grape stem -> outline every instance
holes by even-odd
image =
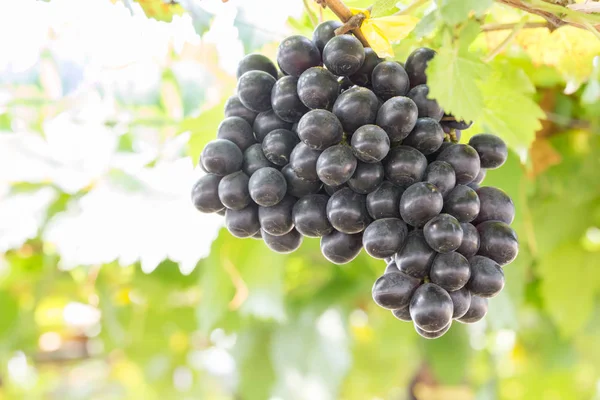
[[[510,30],[514,28],[519,22],[513,23],[507,23],[491,24],[487,24],[482,26],[482,32],[488,32],[506,30]],[[543,22],[527,22],[523,27],[523,29],[548,28],[549,26],[548,22]]]
[[[364,14],[360,13],[355,16],[345,4],[342,0],[314,0],[323,7],[328,7],[345,25],[338,29],[342,32],[344,27],[348,27],[344,33],[351,30],[354,34],[361,42],[366,47],[370,47],[368,41],[362,32],[360,26],[366,17]],[[340,34],[337,29],[335,34]]]
[[[489,54],[484,60],[487,63],[491,62],[497,55],[505,49],[521,30],[523,28],[527,21],[528,16],[526,14],[519,23],[515,25],[509,35],[493,50]]]

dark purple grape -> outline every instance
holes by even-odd
[[[300,35],[295,35],[287,38],[280,43],[277,53],[277,62],[281,70],[287,74],[293,76],[298,77],[308,68],[321,65],[321,58],[320,51],[310,39]]]
[[[463,317],[469,309],[471,301],[471,294],[467,288],[464,287],[459,290],[448,292],[453,302],[453,314],[452,318],[457,319]]]
[[[502,266],[511,262],[518,256],[518,240],[515,231],[503,222],[497,221],[486,221],[476,226],[480,236],[480,246],[478,254],[490,258]]]
[[[428,98],[429,94],[429,88],[426,84],[422,84],[412,88],[408,93],[407,96],[414,101],[417,106],[418,110],[418,118],[427,117],[434,119],[439,122],[441,119],[444,113],[443,109],[440,107],[436,100]]]
[[[260,230],[258,231],[253,235],[250,238],[258,240],[262,240],[262,234]]]
[[[357,38],[352,35],[341,35],[331,38],[325,46],[322,53],[324,65],[333,73],[339,76],[347,76],[355,74],[361,67],[365,59],[365,51],[363,45]]]
[[[271,235],[264,231],[261,232],[263,240],[268,247],[273,251],[278,253],[287,254],[293,252],[299,248],[303,240],[303,236],[294,229],[285,234],[278,236]]]
[[[496,296],[503,289],[505,282],[504,274],[502,269],[495,261],[483,256],[477,255],[470,258],[469,260],[471,272],[471,276],[467,286],[472,294],[488,298]]]
[[[405,96],[409,90],[409,79],[407,74],[403,67],[398,63],[394,61],[382,61],[373,70],[371,78],[371,81],[375,94],[385,101],[396,96]]]
[[[418,48],[411,53],[407,59],[405,64],[405,68],[410,80],[411,87],[427,83],[427,79],[426,70],[428,63],[436,54],[435,50],[423,47],[422,48]]]
[[[262,112],[257,115],[253,126],[254,134],[257,142],[262,143],[266,135],[272,131],[277,129],[281,129],[292,130],[292,123],[284,121],[278,117],[276,113],[272,110],[267,110],[269,111]]]
[[[436,161],[438,156],[442,153],[442,151],[446,149],[448,147],[453,145],[455,144],[449,141],[444,141],[440,147],[437,151],[427,156],[427,158],[430,163]]]
[[[226,214],[226,210],[227,210],[224,206],[224,208],[215,212],[216,214],[220,216],[225,216]]]
[[[313,41],[321,53],[322,53],[325,46],[335,35],[335,30],[343,25],[341,22],[336,20],[331,20],[320,23],[313,32]]]
[[[478,215],[473,224],[478,224],[482,222],[494,220],[503,222],[510,225],[513,222],[515,213],[515,206],[510,197],[503,190],[493,187],[480,187],[476,192],[480,201],[480,210]]]
[[[443,211],[444,212],[451,215],[461,222],[471,222],[476,218],[480,211],[480,201],[476,192],[470,187],[463,185],[455,185],[457,186],[446,195]]]
[[[330,234],[322,236],[320,244],[321,251],[325,258],[329,261],[336,264],[345,264],[351,261],[358,256],[362,247],[362,234],[347,234],[333,230]]]
[[[481,162],[481,168],[492,169],[498,168],[503,165],[507,158],[508,154],[508,149],[503,140],[496,136],[491,134],[479,134],[474,136],[470,139],[469,143],[476,151],[479,155]]]
[[[224,206],[221,202],[218,195],[218,187],[222,177],[214,174],[205,174],[196,182],[192,190],[191,196],[194,206],[200,211],[204,213],[213,213],[224,209]]]
[[[357,160],[353,154],[350,147],[343,145],[334,145],[324,150],[317,160],[317,173],[321,181],[326,184],[332,186],[338,186],[346,182],[351,178],[355,171],[357,166]]]
[[[238,65],[237,71],[236,75],[238,79],[246,72],[256,70],[263,71],[270,74],[276,79],[278,78],[278,73],[277,69],[271,60],[265,56],[261,54],[254,53],[247,55],[242,59]]]
[[[224,117],[240,117],[244,119],[248,124],[252,125],[257,115],[257,113],[245,107],[240,101],[238,96],[234,95],[229,98],[226,102],[224,108]]]
[[[322,152],[318,150],[315,150],[309,147],[304,143],[300,142],[295,147],[291,153],[289,163],[298,177],[311,181],[315,181],[319,180],[316,169],[316,166],[318,158]]]
[[[444,198],[455,187],[456,181],[454,170],[450,164],[444,161],[434,161],[427,166],[423,180],[436,186]]]
[[[439,338],[445,334],[446,333],[447,333],[451,326],[450,322],[448,325],[441,329],[437,331],[432,332],[428,332],[420,328],[415,324],[414,326],[417,333],[422,337],[426,339],[435,339]]]
[[[396,144],[402,142],[410,133],[413,129],[418,119],[418,110],[417,106],[410,98],[399,96],[387,100],[381,107],[378,112],[376,120],[376,124],[386,131],[392,144]]]
[[[200,160],[205,171],[222,176],[228,175],[241,169],[243,161],[243,155],[239,147],[229,140],[221,139],[216,139],[209,142],[205,147],[202,152]]]
[[[327,195],[330,196],[334,194],[336,192],[348,186],[345,182],[344,184],[336,186],[331,186],[324,184],[323,187],[324,190]]]
[[[372,221],[366,209],[366,196],[358,194],[353,191],[349,188],[343,188],[332,195],[329,200],[327,206],[327,216],[332,226],[337,230],[344,233],[351,234],[362,232],[369,224]]]
[[[303,235],[309,237],[321,237],[332,232],[334,230],[327,217],[327,203],[330,197],[320,194],[311,194],[298,199],[293,208],[292,215],[294,224],[297,230]]]
[[[256,141],[253,132],[252,126],[249,125],[246,120],[240,117],[226,117],[220,124],[217,130],[217,138],[229,140],[238,146],[243,153],[249,146],[257,142]]]
[[[264,155],[261,143],[256,144],[252,145],[244,152],[243,159],[242,170],[246,175],[251,176],[255,172],[260,169],[266,167],[278,167],[269,161]]]
[[[370,90],[362,87],[353,87],[339,95],[333,107],[333,112],[339,120],[345,132],[351,135],[359,128],[364,125],[375,123],[379,106],[379,100],[375,94]]]
[[[384,159],[389,152],[390,148],[390,141],[388,135],[383,129],[376,125],[364,125],[356,130],[352,136],[351,140],[351,144],[354,155],[360,160],[367,163],[374,163],[379,162]]]
[[[312,110],[304,115],[298,123],[297,132],[299,139],[312,148],[318,150],[324,150],[333,145],[340,143],[343,137],[343,129],[341,123],[334,114],[326,110]]]
[[[449,295],[444,289],[437,285],[432,283],[425,283],[416,289],[410,302],[410,314],[416,326],[427,332],[435,332],[440,330],[447,326],[452,321],[453,307],[452,300]]]
[[[487,313],[488,309],[488,299],[480,297],[481,296],[471,295],[471,300],[468,311],[461,317],[456,320],[462,323],[473,323],[477,322],[483,318]]]
[[[428,221],[423,228],[424,235],[427,242],[431,248],[440,253],[445,253],[452,252],[459,248],[463,238],[463,233],[462,228],[458,220],[449,214],[439,214]]]
[[[340,93],[341,93],[355,86],[353,82],[351,81],[349,77],[338,77],[338,82],[340,86]]]
[[[331,110],[340,92],[340,85],[336,76],[326,69],[322,67],[312,67],[305,71],[300,77],[298,81],[297,88],[298,95],[303,104],[310,109],[324,109]]]
[[[358,71],[354,74],[349,77],[352,82],[357,85],[362,86],[370,86],[372,73],[374,69],[383,59],[379,58],[372,48],[369,47],[364,49],[365,53],[365,59],[362,65]]]
[[[283,199],[286,193],[287,187],[286,180],[281,172],[274,168],[268,167],[260,169],[253,173],[249,180],[249,184],[248,185],[251,198],[260,206],[267,207],[275,205]]]
[[[405,322],[412,321],[412,319],[410,315],[409,307],[407,307],[400,309],[392,310],[392,314],[398,319]]]
[[[478,174],[472,182],[469,183],[478,185],[482,183],[485,178],[487,169],[481,168]]]
[[[412,147],[420,151],[422,154],[427,155],[431,154],[438,150],[442,144],[444,139],[444,133],[439,123],[432,119],[427,117],[418,119],[415,126],[409,135],[404,140],[401,144]]]
[[[280,236],[291,231],[294,227],[292,216],[292,210],[295,204],[296,200],[293,196],[285,196],[278,204],[268,207],[259,207],[258,212],[259,221],[262,229],[264,231],[270,235],[276,236]]]
[[[380,307],[392,310],[406,308],[410,303],[412,295],[419,286],[420,281],[403,273],[398,271],[383,275],[377,279],[372,288],[372,295],[373,299]]]
[[[433,261],[430,271],[430,277],[431,281],[448,291],[454,291],[463,288],[468,282],[471,275],[471,268],[468,260],[460,254],[455,252],[438,254]]]
[[[260,229],[260,225],[258,217],[258,206],[254,204],[251,204],[240,210],[227,209],[225,216],[225,225],[228,231],[234,236],[240,238],[244,238],[251,237],[257,233]]]
[[[249,177],[242,171],[238,171],[224,177],[220,182],[218,188],[219,199],[223,205],[229,209],[239,210],[249,205],[251,201],[248,188]]]
[[[283,166],[289,163],[291,153],[299,141],[297,135],[291,131],[283,129],[277,129],[267,134],[262,142],[262,149],[265,156],[269,161],[279,166]]]
[[[303,179],[297,175],[293,169],[290,164],[283,167],[281,171],[287,183],[287,190],[289,194],[293,196],[299,198],[311,194],[318,193],[322,186],[322,183],[319,181],[311,181]]]
[[[460,223],[463,231],[463,238],[460,247],[456,251],[466,257],[469,258],[475,255],[479,251],[480,241],[479,234],[475,226],[470,223]]]
[[[299,78],[292,76],[285,76],[278,80],[273,87],[271,94],[271,102],[273,111],[283,120],[292,123],[298,122],[303,115],[308,111],[308,108],[303,104],[298,95],[297,88]]]
[[[396,265],[393,257],[388,257],[390,258],[386,258],[386,262],[389,259],[391,259],[391,261],[389,261],[384,272],[384,274],[394,273],[395,272],[399,272],[399,270]]]
[[[479,173],[480,169],[480,164],[479,157],[475,149],[468,145],[464,144],[455,144],[446,148],[438,155],[437,160],[441,161],[445,161],[451,164],[455,171],[456,175],[456,180],[458,184],[465,184],[469,183],[475,179]]]
[[[378,258],[384,258],[392,256],[402,248],[406,240],[408,233],[407,226],[402,220],[395,218],[386,218],[374,221],[368,225],[363,234],[363,246],[365,250],[371,257]]]
[[[426,182],[418,182],[407,188],[402,195],[400,203],[400,213],[403,220],[408,224],[415,227],[422,227],[431,219],[441,212],[443,205],[443,199],[441,194],[435,186]]]
[[[371,217],[375,220],[385,218],[400,218],[399,206],[401,197],[404,190],[388,181],[383,181],[379,187],[367,195],[367,209]]]
[[[391,149],[384,161],[384,165],[386,177],[390,182],[400,186],[409,186],[422,180],[424,176],[427,165],[427,160],[424,155],[414,148],[406,146],[399,146]]]
[[[430,267],[434,258],[437,253],[432,249],[429,246],[425,240],[422,230],[415,230],[409,233],[404,246],[395,256],[396,265],[397,265],[400,271],[418,279],[422,279],[429,275]]]
[[[358,162],[357,166],[354,173],[347,183],[350,188],[357,193],[365,195],[375,190],[382,182],[384,178],[384,169],[381,163],[368,163]]]
[[[276,79],[268,73],[261,71],[248,71],[242,75],[238,81],[237,88],[237,93],[240,101],[245,107],[255,112],[261,112],[271,109],[271,92],[276,82]]]

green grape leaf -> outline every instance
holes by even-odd
[[[253,328],[246,328],[240,332],[234,348],[233,353],[238,365],[240,372],[240,381],[237,389],[238,393],[246,399],[253,400],[260,400],[270,398],[271,391],[275,380],[275,373],[269,353],[272,332],[265,325],[261,325]]]
[[[482,14],[493,4],[492,0],[438,0],[437,2],[442,19],[449,25],[457,25],[467,20],[472,12],[478,15]]]
[[[465,375],[468,362],[472,354],[468,336],[465,327],[455,322],[445,335],[435,340],[424,340],[425,357],[430,365],[437,379],[441,382],[447,384],[457,384],[461,382]]]
[[[179,2],[184,9],[188,12],[191,17],[194,28],[197,34],[201,36],[210,29],[211,24],[213,16],[212,14],[202,8],[197,0],[179,0]]]
[[[376,0],[372,6],[371,13],[371,17],[373,18],[391,15],[397,11],[398,11],[398,7],[396,5],[398,2],[398,0]]]
[[[181,15],[184,11],[182,7],[176,2],[167,1],[161,0],[135,0],[141,7],[148,18],[151,18],[160,21],[171,22],[174,15]]]
[[[2,318],[0,318],[0,339],[6,333],[11,331],[16,325],[16,321],[19,313],[19,306],[18,302],[9,292],[2,290],[0,293],[0,315],[2,315]]]
[[[281,39],[278,35],[273,32],[271,32],[262,27],[256,26],[243,7],[240,7],[234,21],[234,25],[238,30],[238,35],[243,45],[245,53],[249,53],[257,50],[268,43]]]
[[[224,118],[224,107],[225,101],[207,110],[202,111],[198,117],[189,117],[182,120],[178,130],[179,132],[190,131],[191,135],[187,145],[187,153],[192,159],[195,164],[198,160],[205,145],[211,140],[215,139],[218,126]]]

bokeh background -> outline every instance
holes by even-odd
[[[332,15],[300,0],[181,1],[187,12],[159,0],[119,1],[104,0],[0,1],[0,388],[0,399],[460,399],[600,399],[600,59],[593,59],[597,38],[580,33],[571,49],[540,59],[539,39],[548,35],[545,28],[518,38],[499,57],[519,68],[546,117],[528,152],[516,148],[503,168],[488,173],[485,184],[499,186],[511,195],[518,209],[514,225],[522,242],[519,259],[506,268],[507,288],[490,302],[488,318],[471,326],[456,324],[444,338],[429,342],[370,300],[371,286],[386,266],[363,254],[346,266],[329,265],[320,254],[318,240],[306,240],[299,251],[287,256],[271,253],[261,241],[236,239],[227,233],[220,216],[199,214],[190,203],[190,188],[202,172],[195,166],[203,145],[212,138],[223,115],[223,102],[234,92],[236,63],[248,52],[259,51],[273,57],[279,40],[292,33],[311,34],[314,20]],[[399,60],[427,40],[413,34],[395,48]],[[520,19],[518,11],[496,8],[493,22]],[[507,34],[490,32],[474,45],[484,50]],[[365,6],[369,1],[348,1],[350,5]]]

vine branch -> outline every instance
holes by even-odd
[[[506,30],[510,30],[520,23],[516,22],[514,23],[509,23],[487,24],[482,26],[482,32],[488,32]],[[547,22],[543,22],[528,22],[523,25],[522,29],[548,28],[550,26]]]
[[[345,33],[351,30],[354,34],[361,42],[366,47],[370,47],[368,41],[360,29],[360,26],[366,17],[364,14],[360,13],[355,16],[352,13],[342,0],[314,0],[323,7],[327,7],[345,24],[336,30],[336,34],[340,34],[339,32]],[[346,29],[344,32],[342,28]]]

